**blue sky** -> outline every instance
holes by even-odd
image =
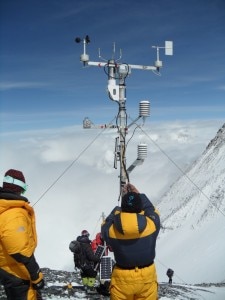
[[[127,94],[127,109],[132,118],[137,117],[139,100],[147,99],[151,102],[151,121],[224,119],[225,111],[225,76],[224,72],[225,60],[225,2],[221,0],[192,0],[188,1],[176,0],[144,0],[140,1],[68,0],[61,1],[57,0],[40,1],[29,0],[9,0],[0,2],[1,25],[0,40],[1,45],[0,54],[0,124],[2,133],[18,130],[56,128],[81,124],[86,115],[95,123],[108,122],[117,114],[117,105],[108,98],[106,91],[107,77],[103,70],[95,67],[83,68],[80,59],[83,44],[76,44],[73,39],[78,36],[82,38],[88,33],[92,42],[87,46],[91,61],[101,61],[98,57],[98,48],[101,48],[101,55],[106,59],[111,59],[114,41],[116,45],[117,56],[121,47],[123,56],[120,62],[131,64],[153,65],[157,57],[153,45],[164,46],[165,40],[172,40],[174,44],[174,56],[165,56],[164,51],[160,51],[160,59],[164,62],[160,77],[149,71],[134,70],[126,80]]]

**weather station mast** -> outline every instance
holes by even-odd
[[[173,41],[166,41],[164,47],[154,46],[151,47],[156,49],[156,60],[153,66],[138,65],[134,65],[120,62],[122,55],[121,49],[119,59],[115,59],[115,43],[113,46],[113,54],[111,59],[107,60],[103,59],[100,54],[100,48],[99,51],[99,58],[103,60],[99,62],[90,61],[89,56],[87,53],[87,46],[90,42],[90,38],[87,34],[83,39],[78,37],[74,39],[76,43],[83,43],[83,52],[80,56],[80,60],[83,64],[84,67],[91,66],[102,67],[107,75],[108,77],[108,84],[107,89],[110,100],[115,101],[119,105],[116,124],[119,136],[115,140],[115,149],[114,168],[117,169],[117,161],[120,165],[120,198],[122,197],[124,185],[129,182],[129,174],[135,167],[143,163],[145,158],[147,157],[147,145],[142,143],[138,145],[137,158],[132,165],[127,168],[126,165],[126,136],[128,132],[128,128],[137,122],[141,117],[143,120],[150,115],[150,102],[147,100],[140,101],[139,106],[139,115],[131,124],[127,125],[126,100],[126,86],[125,82],[127,77],[131,74],[131,70],[134,69],[152,71],[159,76],[163,64],[159,56],[159,51],[161,48],[165,49],[165,55],[173,55]]]

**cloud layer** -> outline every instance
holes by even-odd
[[[41,266],[57,269],[73,270],[72,256],[68,248],[69,241],[80,234],[81,230],[86,229],[90,231],[92,239],[99,230],[103,212],[106,216],[118,203],[119,191],[119,164],[117,169],[113,169],[114,157],[114,142],[117,135],[116,129],[98,130],[85,130],[79,127],[71,127],[56,130],[16,133],[9,135],[1,135],[1,153],[2,160],[0,169],[2,176],[7,169],[14,168],[23,171],[29,187],[26,195],[35,209],[36,215],[39,242],[36,255]],[[218,120],[210,122],[205,122],[148,124],[140,129],[135,130],[134,135],[128,144],[126,154],[128,168],[137,157],[137,145],[141,142],[148,144],[148,156],[142,165],[135,168],[130,175],[130,180],[141,191],[147,194],[152,201],[156,204],[164,193],[169,187],[204,150],[209,142],[215,135],[221,124]],[[134,129],[132,126],[127,137],[127,141],[132,135]]]

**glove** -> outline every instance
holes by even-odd
[[[43,276],[42,272],[39,272],[38,275],[38,279],[34,281],[32,281],[33,288],[36,290],[39,290],[43,288],[45,284],[43,277]]]
[[[139,194],[139,192],[137,188],[133,185],[130,183],[129,183],[125,185],[123,189],[123,193],[126,194],[128,192],[134,192]]]
[[[35,290],[39,290],[43,288],[45,284],[44,280],[42,278],[40,282],[39,280],[39,282],[35,284],[33,282],[33,287]]]

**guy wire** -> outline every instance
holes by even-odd
[[[143,130],[141,126],[135,123],[141,130],[149,139],[168,159],[169,161],[173,163],[178,170],[196,187],[200,192],[215,208],[225,217],[225,215],[211,200],[198,186],[181,168],[164,150],[149,136],[147,132]]]
[[[86,146],[74,160],[67,166],[64,170],[53,182],[45,191],[32,206],[34,207],[49,191],[65,174],[79,159],[86,151],[99,137],[107,128],[103,128],[90,143]],[[113,123],[114,117],[110,123],[110,125],[112,121]]]

